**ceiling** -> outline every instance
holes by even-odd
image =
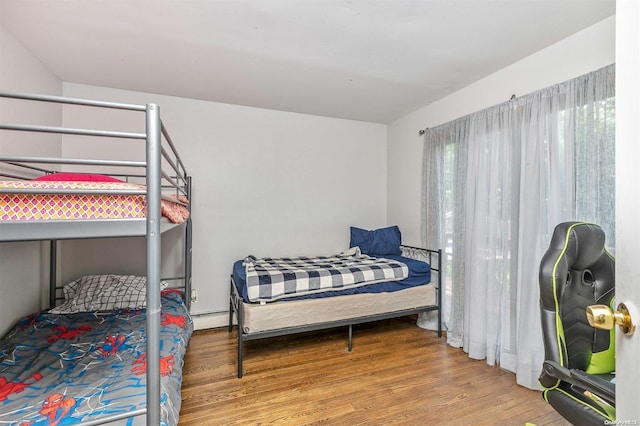
[[[378,123],[387,123],[441,98],[615,13],[615,0],[63,0],[0,0],[0,23],[63,81],[84,84]]]

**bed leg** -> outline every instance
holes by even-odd
[[[237,346],[238,344],[237,353],[237,360],[238,368],[237,377],[242,379],[243,373],[243,331],[244,333],[243,318],[244,314],[242,305],[240,301],[238,301],[237,312],[236,310],[237,320]]]
[[[352,331],[353,325],[351,324],[349,324],[348,329],[348,351],[351,352],[352,350]]]
[[[229,316],[228,331],[230,332],[232,331],[233,319],[233,310],[234,312],[233,299],[234,295],[233,288],[234,283],[233,281],[233,277],[231,277],[230,282],[229,304]]]
[[[237,376],[238,378],[242,378],[243,374],[243,368],[242,364],[243,358],[243,345],[242,332],[239,328],[238,335],[238,352],[237,361],[238,367]]]

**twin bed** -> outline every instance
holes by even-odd
[[[145,413],[148,364],[147,350],[146,313],[144,309],[119,309],[106,312],[84,311],[71,314],[63,314],[44,311],[32,315],[20,321],[0,343],[0,423],[27,425],[81,424],[93,424],[129,418],[129,424],[144,424],[144,418],[128,416]],[[180,294],[165,291],[162,296],[161,326],[159,335],[160,359],[161,425],[177,425],[181,403],[180,386],[182,377],[180,371],[193,326]]]
[[[250,256],[234,263],[230,281],[229,332],[233,330],[235,316],[237,327],[237,377],[243,377],[244,341],[344,326],[348,327],[348,351],[352,349],[353,325],[362,323],[432,311],[436,311],[438,336],[442,336],[441,307],[442,294],[440,290],[441,250],[420,248],[402,245],[399,228],[395,226],[372,231],[351,227],[350,251],[329,257],[261,258]]]
[[[190,316],[191,272],[191,225],[190,212],[191,180],[162,122],[156,105],[132,105],[43,95],[23,94],[1,91],[0,102],[43,102],[77,106],[93,110],[107,108],[142,114],[145,131],[141,133],[2,123],[0,130],[81,136],[89,143],[103,143],[95,152],[108,152],[110,141],[123,138],[145,144],[145,157],[141,162],[129,159],[75,158],[0,155],[0,242],[29,241],[50,241],[49,308],[31,315],[19,321],[0,342],[0,424],[40,425],[79,424],[91,425],[118,421],[124,424],[174,425],[178,422],[183,359],[194,325]],[[57,285],[58,241],[67,239],[120,237],[139,236],[146,238],[146,276],[100,275],[82,277],[63,286]],[[184,266],[184,275],[161,278],[161,240],[163,232],[176,227],[183,228],[185,249],[179,262]],[[105,168],[107,174],[75,173],[82,168]],[[59,169],[74,169],[73,174]]]

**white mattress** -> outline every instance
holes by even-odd
[[[244,318],[243,329],[245,333],[253,333],[350,319],[386,313],[436,305],[435,288],[434,284],[427,284],[393,292],[373,293],[368,293],[322,298],[274,302],[263,304],[252,304],[243,302]]]

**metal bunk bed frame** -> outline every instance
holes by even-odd
[[[78,165],[145,168],[146,189],[130,191],[109,190],[93,191],[52,191],[56,194],[146,195],[146,218],[137,219],[71,220],[49,221],[0,221],[0,242],[50,240],[50,305],[54,305],[56,297],[56,240],[63,239],[140,236],[146,236],[147,304],[146,322],[147,336],[146,408],[85,423],[83,425],[101,424],[146,414],[146,425],[159,425],[161,420],[160,356],[161,300],[160,290],[161,274],[161,233],[177,225],[165,225],[161,213],[162,185],[163,179],[180,194],[190,199],[191,191],[191,181],[170,137],[161,120],[159,106],[155,104],[138,105],[80,99],[58,96],[0,91],[0,98],[4,98],[144,112],[146,133],[138,133],[45,126],[0,123],[0,130],[49,133],[144,140],[146,144],[146,161],[113,161],[63,158],[0,156],[0,163],[46,172],[51,172],[27,164]],[[185,244],[184,277],[167,278],[171,280],[184,279],[184,301],[189,311],[191,300],[192,242],[191,217],[185,221]],[[170,175],[162,170],[163,158],[174,174]],[[11,193],[39,193],[35,190],[16,190]],[[162,142],[163,135],[171,152],[165,151]],[[186,207],[191,211],[191,202]]]

